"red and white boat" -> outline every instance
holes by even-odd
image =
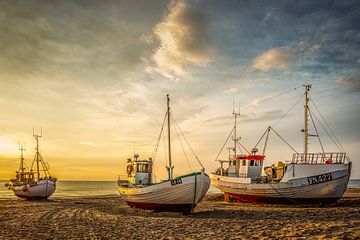
[[[316,127],[313,127],[317,134],[309,134],[308,121],[309,115],[314,125],[312,113],[309,113],[309,99],[308,95],[311,85],[305,85],[304,125],[304,153],[298,153],[289,145],[295,152],[292,157],[292,161],[288,163],[279,162],[272,166],[268,167],[263,167],[265,158],[265,150],[269,132],[272,130],[279,136],[272,127],[268,128],[262,137],[266,135],[264,149],[262,154],[258,154],[258,149],[255,147],[249,154],[237,154],[238,145],[242,146],[238,141],[236,134],[236,117],[239,115],[235,113],[235,125],[231,134],[233,133],[234,146],[233,148],[234,154],[229,156],[228,160],[219,160],[220,166],[215,173],[210,174],[211,183],[224,193],[224,201],[252,202],[275,203],[306,204],[324,204],[336,202],[340,198],[341,198],[347,187],[351,170],[351,161],[341,146],[337,144],[342,151],[338,152],[325,152],[321,144],[322,153],[312,153],[308,152],[308,139],[310,136],[319,137]],[[261,175],[264,170],[265,175]]]
[[[166,117],[168,125],[168,154],[169,166],[166,166],[168,173],[168,179],[158,182],[154,182],[152,171],[153,160],[151,157],[147,160],[140,160],[138,154],[135,154],[134,159],[127,159],[127,176],[124,178],[119,177],[118,183],[119,187],[119,192],[122,198],[127,202],[129,206],[144,209],[158,211],[171,211],[189,213],[204,197],[210,186],[210,178],[204,171],[203,165],[199,162],[202,167],[200,171],[187,174],[181,176],[173,177],[173,169],[171,152],[170,131],[170,116],[169,97],[167,94],[167,112]],[[161,130],[160,135],[159,140],[161,136]]]
[[[19,171],[16,172],[16,178],[9,180],[10,181],[4,185],[14,193],[17,197],[29,200],[45,200],[49,197],[55,192],[56,188],[56,183],[57,179],[51,176],[48,163],[44,162],[44,161],[39,151],[39,147],[38,138],[42,136],[33,134],[36,140],[36,153],[30,169],[29,171],[24,171],[26,170],[24,162],[23,151],[25,150],[23,146],[20,146],[21,155],[20,156],[20,164]],[[35,169],[32,168],[35,167]]]

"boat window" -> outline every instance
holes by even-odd
[[[142,172],[147,173],[148,171],[148,164],[143,164],[142,167]]]
[[[246,166],[246,160],[242,160],[242,165],[245,166]]]
[[[141,164],[136,164],[136,172],[141,172]]]
[[[254,160],[250,160],[250,166],[254,166],[255,161]]]

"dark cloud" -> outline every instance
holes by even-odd
[[[355,92],[359,92],[360,90],[360,74],[359,74],[352,77],[344,77],[336,79],[336,83],[343,86],[347,88],[351,91]]]

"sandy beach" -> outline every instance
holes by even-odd
[[[221,194],[208,195],[205,200],[200,203],[192,214],[184,216],[180,213],[157,213],[130,208],[116,195],[99,197],[63,198],[55,198],[45,201],[0,200],[0,239],[206,239],[246,239],[279,238],[302,239],[356,239],[360,238],[360,190],[348,190],[344,198],[333,205],[324,207],[318,206],[299,206],[229,203],[223,203]]]

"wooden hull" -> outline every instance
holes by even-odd
[[[55,191],[56,190],[56,186],[55,181],[47,179],[43,179],[33,183],[24,185],[16,186],[9,184],[9,190],[11,190],[15,195],[16,196],[23,199],[32,200],[44,200],[51,196]]]
[[[332,171],[329,167],[325,172],[321,171],[319,166],[318,174],[306,176],[305,172],[317,172],[316,167],[310,165],[301,167],[294,172],[298,171],[298,178],[295,173],[294,178],[288,178],[286,182],[270,183],[239,183],[233,176],[233,180],[228,177],[225,182],[222,178],[215,174],[211,175],[212,184],[224,192],[224,201],[241,202],[277,203],[294,204],[327,204],[335,202],[342,196],[346,189],[350,175],[351,168],[351,164],[338,164]],[[328,180],[314,183],[311,178],[320,176],[328,176]],[[307,167],[312,169],[307,171]]]
[[[143,209],[161,211],[166,211],[187,212],[196,206],[196,204],[202,200],[210,186],[210,179],[205,173],[199,172],[179,177],[174,180],[146,186],[139,187],[119,186],[119,192],[122,197],[128,204],[130,206]]]

